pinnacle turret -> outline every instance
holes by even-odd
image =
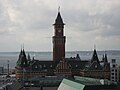
[[[104,63],[108,63],[107,56],[107,54],[105,52]]]
[[[91,61],[91,63],[95,61],[99,63],[98,55],[97,54],[96,49],[94,49],[93,55]]]
[[[19,55],[19,58],[17,62],[17,65],[22,67],[26,67],[28,64],[28,63],[24,49],[22,50],[21,48],[21,51]]]

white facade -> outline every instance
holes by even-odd
[[[111,66],[111,80],[114,81],[118,82],[119,80],[119,68],[116,62],[116,59],[112,59]]]

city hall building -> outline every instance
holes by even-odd
[[[65,55],[65,50],[66,36],[64,34],[64,27],[65,25],[61,16],[60,12],[58,12],[57,17],[55,20],[55,23],[53,24],[54,28],[54,36],[52,37],[53,47],[53,59],[52,61],[50,60],[47,61],[37,60],[33,58],[31,59],[29,54],[27,57],[24,49],[25,48],[21,49],[18,60],[16,64],[16,78],[20,79],[21,78],[37,77],[38,76],[42,77],[49,76],[67,77],[80,76],[91,77],[103,79],[110,79],[110,64],[107,59],[107,54],[104,55],[102,60],[103,61],[99,60],[96,49],[94,49],[93,54],[90,60],[81,60],[79,55],[77,54],[75,58],[66,58]]]

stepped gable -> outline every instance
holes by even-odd
[[[61,61],[57,64],[56,69],[71,69],[71,65],[69,64],[67,60],[63,59],[61,60],[59,60]]]
[[[62,60],[60,60],[55,69],[55,73],[54,71],[55,75],[59,76],[60,75],[64,76],[65,75],[69,76],[70,74],[71,76],[71,66],[65,59],[64,57]]]

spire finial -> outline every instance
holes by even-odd
[[[22,49],[22,43],[21,45],[21,51]]]
[[[58,8],[58,12],[60,12],[60,5]]]
[[[94,43],[94,49],[96,49],[96,45]]]
[[[23,50],[24,48],[24,42],[23,44]]]

